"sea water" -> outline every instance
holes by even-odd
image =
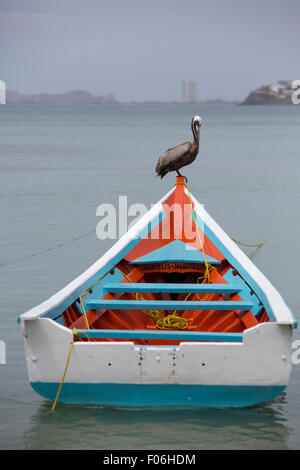
[[[135,106],[124,106],[105,108],[65,108],[15,107],[1,105],[0,113],[0,339],[6,343],[6,365],[0,364],[0,449],[11,449],[295,449],[300,449],[300,365],[294,365],[288,389],[281,396],[269,403],[245,409],[212,409],[192,411],[134,411],[58,405],[54,415],[50,411],[51,403],[35,394],[28,382],[21,329],[17,322],[18,315],[43,301],[63,287],[87,268],[113,244],[114,240],[99,240],[96,236],[97,206],[108,202],[118,208],[119,196],[128,196],[128,204],[141,203],[149,207],[174,186],[175,174],[168,174],[162,181],[155,177],[154,170],[158,157],[165,149],[191,139],[190,120],[195,113],[203,118],[199,155],[195,162],[184,170],[191,191],[230,236],[247,243],[266,242],[260,249],[243,248],[279,291],[299,319],[300,225],[299,217],[300,133],[300,106],[273,107]],[[292,340],[300,338],[296,329]]]

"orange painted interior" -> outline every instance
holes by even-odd
[[[176,239],[180,239],[201,251],[221,262],[210,273],[210,283],[226,283],[223,277],[231,267],[222,254],[201,230],[200,231],[203,242],[203,249],[196,233],[195,225],[191,217],[192,210],[189,199],[184,190],[184,178],[178,177],[176,189],[164,203],[166,218],[150,232],[151,236],[145,237],[136,245],[116,267],[126,274],[122,282],[197,283],[197,278],[203,274],[205,266],[199,264],[199,272],[189,272],[189,268],[170,272],[166,270],[149,272],[149,266],[145,265],[134,266],[129,263],[142,256]],[[269,321],[266,311],[263,308],[256,318],[251,311],[221,311],[217,310],[189,311],[177,311],[176,314],[191,320],[186,331],[219,332],[241,332],[260,323]],[[157,329],[153,320],[147,315],[146,311],[102,310],[89,310],[87,314],[88,322],[91,329],[150,330]],[[84,317],[74,304],[63,312],[62,317],[64,325],[72,329],[85,329],[86,325]],[[186,301],[199,300],[241,300],[238,294],[192,294]],[[143,299],[148,300],[184,300],[188,294],[182,293],[175,294],[163,293],[143,293]],[[135,339],[133,343],[141,345],[156,345],[179,344],[179,341],[146,340]],[[121,299],[136,300],[136,295],[132,293],[107,293],[102,299]],[[175,202],[182,208],[182,213],[169,210]],[[93,339],[93,341],[128,341],[128,339]],[[164,311],[164,315],[172,314],[174,311]],[[162,238],[162,234],[167,234],[169,229],[168,238]],[[83,337],[80,341],[87,341]],[[185,204],[185,213],[183,208]]]
[[[215,310],[189,311],[177,311],[177,315],[192,319],[186,331],[219,332],[242,332],[246,329],[254,326],[259,323],[268,321],[268,317],[264,308],[256,318],[251,311],[223,311]],[[87,314],[88,322],[91,329],[153,330],[157,329],[153,320],[147,315],[146,311],[140,310],[131,311],[127,310],[88,310]],[[141,267],[133,267],[123,260],[117,267],[119,266],[132,282],[169,282],[196,283],[201,272],[183,273],[144,273]],[[64,325],[72,329],[86,329],[85,318],[83,317],[74,304],[62,314]],[[238,300],[242,299],[236,294],[192,294],[186,301],[201,300],[218,301],[216,300]],[[143,299],[148,300],[185,300],[187,293],[143,293]],[[230,267],[227,263],[227,266],[219,266],[211,271],[211,283],[225,283],[223,276]],[[119,299],[136,300],[136,295],[132,293],[107,293],[102,299]],[[147,345],[179,344],[179,341],[144,340],[136,339],[134,344]],[[124,339],[94,339],[94,341],[129,341]],[[164,315],[172,314],[173,310],[163,311]]]

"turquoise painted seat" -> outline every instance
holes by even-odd
[[[191,341],[218,341],[243,342],[243,334],[241,333],[206,332],[194,332],[186,331],[182,332],[176,331],[160,331],[138,330],[112,330],[102,329],[98,330],[92,329],[78,329],[77,333],[81,333],[91,338],[109,338],[138,339],[163,340],[177,340],[182,341],[186,340]]]
[[[201,284],[179,283],[181,284],[173,283],[129,283],[109,283],[103,286],[103,291],[113,293],[208,293],[231,294],[238,293],[244,286],[232,284]]]
[[[149,264],[153,263],[176,262],[199,263],[205,264],[203,252],[196,249],[180,240],[174,240],[166,245],[151,252],[143,256],[132,261],[130,264]],[[207,261],[211,264],[221,264],[221,262],[207,255],[206,256]]]
[[[100,300],[91,300],[86,303],[86,308],[91,310],[96,309],[125,310],[150,310],[154,309],[159,310],[233,310],[250,310],[254,305],[248,301],[221,301],[223,300],[215,301],[169,301],[160,300],[156,301],[150,300],[118,300],[102,299]]]

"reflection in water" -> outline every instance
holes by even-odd
[[[30,427],[26,429],[24,440],[26,449],[51,449],[56,448],[69,449],[190,449],[286,449],[289,432],[282,407],[285,403],[285,393],[270,404],[244,409],[210,409],[178,411],[174,410],[166,411],[107,409],[96,407],[71,406],[59,405],[53,415],[50,410],[50,402],[44,402],[39,408],[36,414],[32,416]]]
[[[258,253],[262,246],[261,244],[260,246],[259,246],[252,251],[250,255],[247,256],[253,261]]]

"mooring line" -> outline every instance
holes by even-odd
[[[93,231],[83,234],[64,243],[58,244],[52,247],[48,248],[45,249],[38,252],[32,253],[28,255],[0,264],[0,268],[4,267],[11,264],[24,260],[35,257],[42,254],[61,248],[80,239],[88,236],[94,233],[95,233],[94,229]]]

